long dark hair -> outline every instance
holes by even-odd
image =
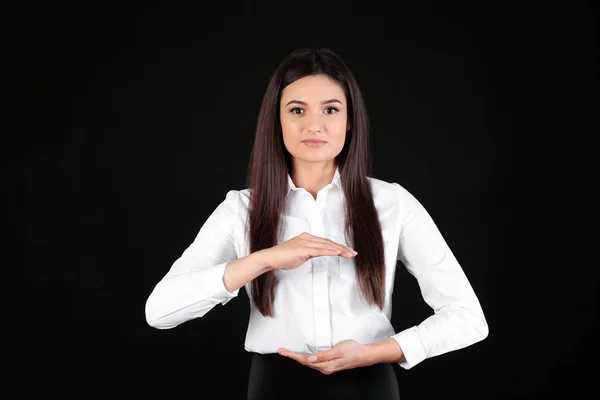
[[[380,224],[367,177],[371,171],[369,152],[368,119],[365,105],[358,85],[352,72],[340,57],[329,49],[300,49],[289,54],[279,65],[269,81],[259,112],[254,145],[251,153],[248,180],[251,195],[248,221],[250,253],[278,245],[277,240],[281,228],[279,224],[286,200],[287,176],[291,170],[291,156],[283,142],[279,111],[281,95],[284,88],[300,78],[311,75],[326,74],[343,88],[347,101],[350,127],[342,150],[334,162],[339,169],[346,207],[346,224],[344,232],[350,246],[359,253],[355,258],[357,282],[366,302],[383,310],[385,298],[385,267],[383,241]],[[257,276],[252,282],[252,299],[263,316],[273,316],[273,304],[276,281],[275,270]]]

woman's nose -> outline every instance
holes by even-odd
[[[306,121],[307,123],[306,127],[307,131],[312,132],[319,132],[323,131],[323,124],[322,117],[321,115],[317,113],[310,116]]]

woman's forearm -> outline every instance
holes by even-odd
[[[381,341],[374,343],[362,345],[364,361],[366,365],[371,365],[379,363],[395,363],[404,362],[405,360],[403,352],[397,341],[391,338],[388,338]]]
[[[228,263],[225,269],[223,280],[226,289],[230,292],[232,292],[240,288],[260,275],[270,270],[263,251],[258,251],[246,256],[235,260]]]

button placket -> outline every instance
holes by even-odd
[[[324,257],[316,257],[311,260],[312,269],[313,291],[313,302],[314,324],[315,329],[314,333],[315,345],[317,352],[331,348],[331,336],[329,307],[328,274],[326,260]],[[315,236],[324,237],[325,232],[323,223],[321,210],[322,198],[318,198],[318,202],[315,202],[315,211],[312,215],[311,224]]]

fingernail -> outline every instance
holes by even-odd
[[[287,356],[283,351],[279,351],[278,349],[278,353],[283,356],[287,357]]]
[[[309,357],[308,360],[309,362],[313,362],[317,361],[317,356],[313,355]]]

